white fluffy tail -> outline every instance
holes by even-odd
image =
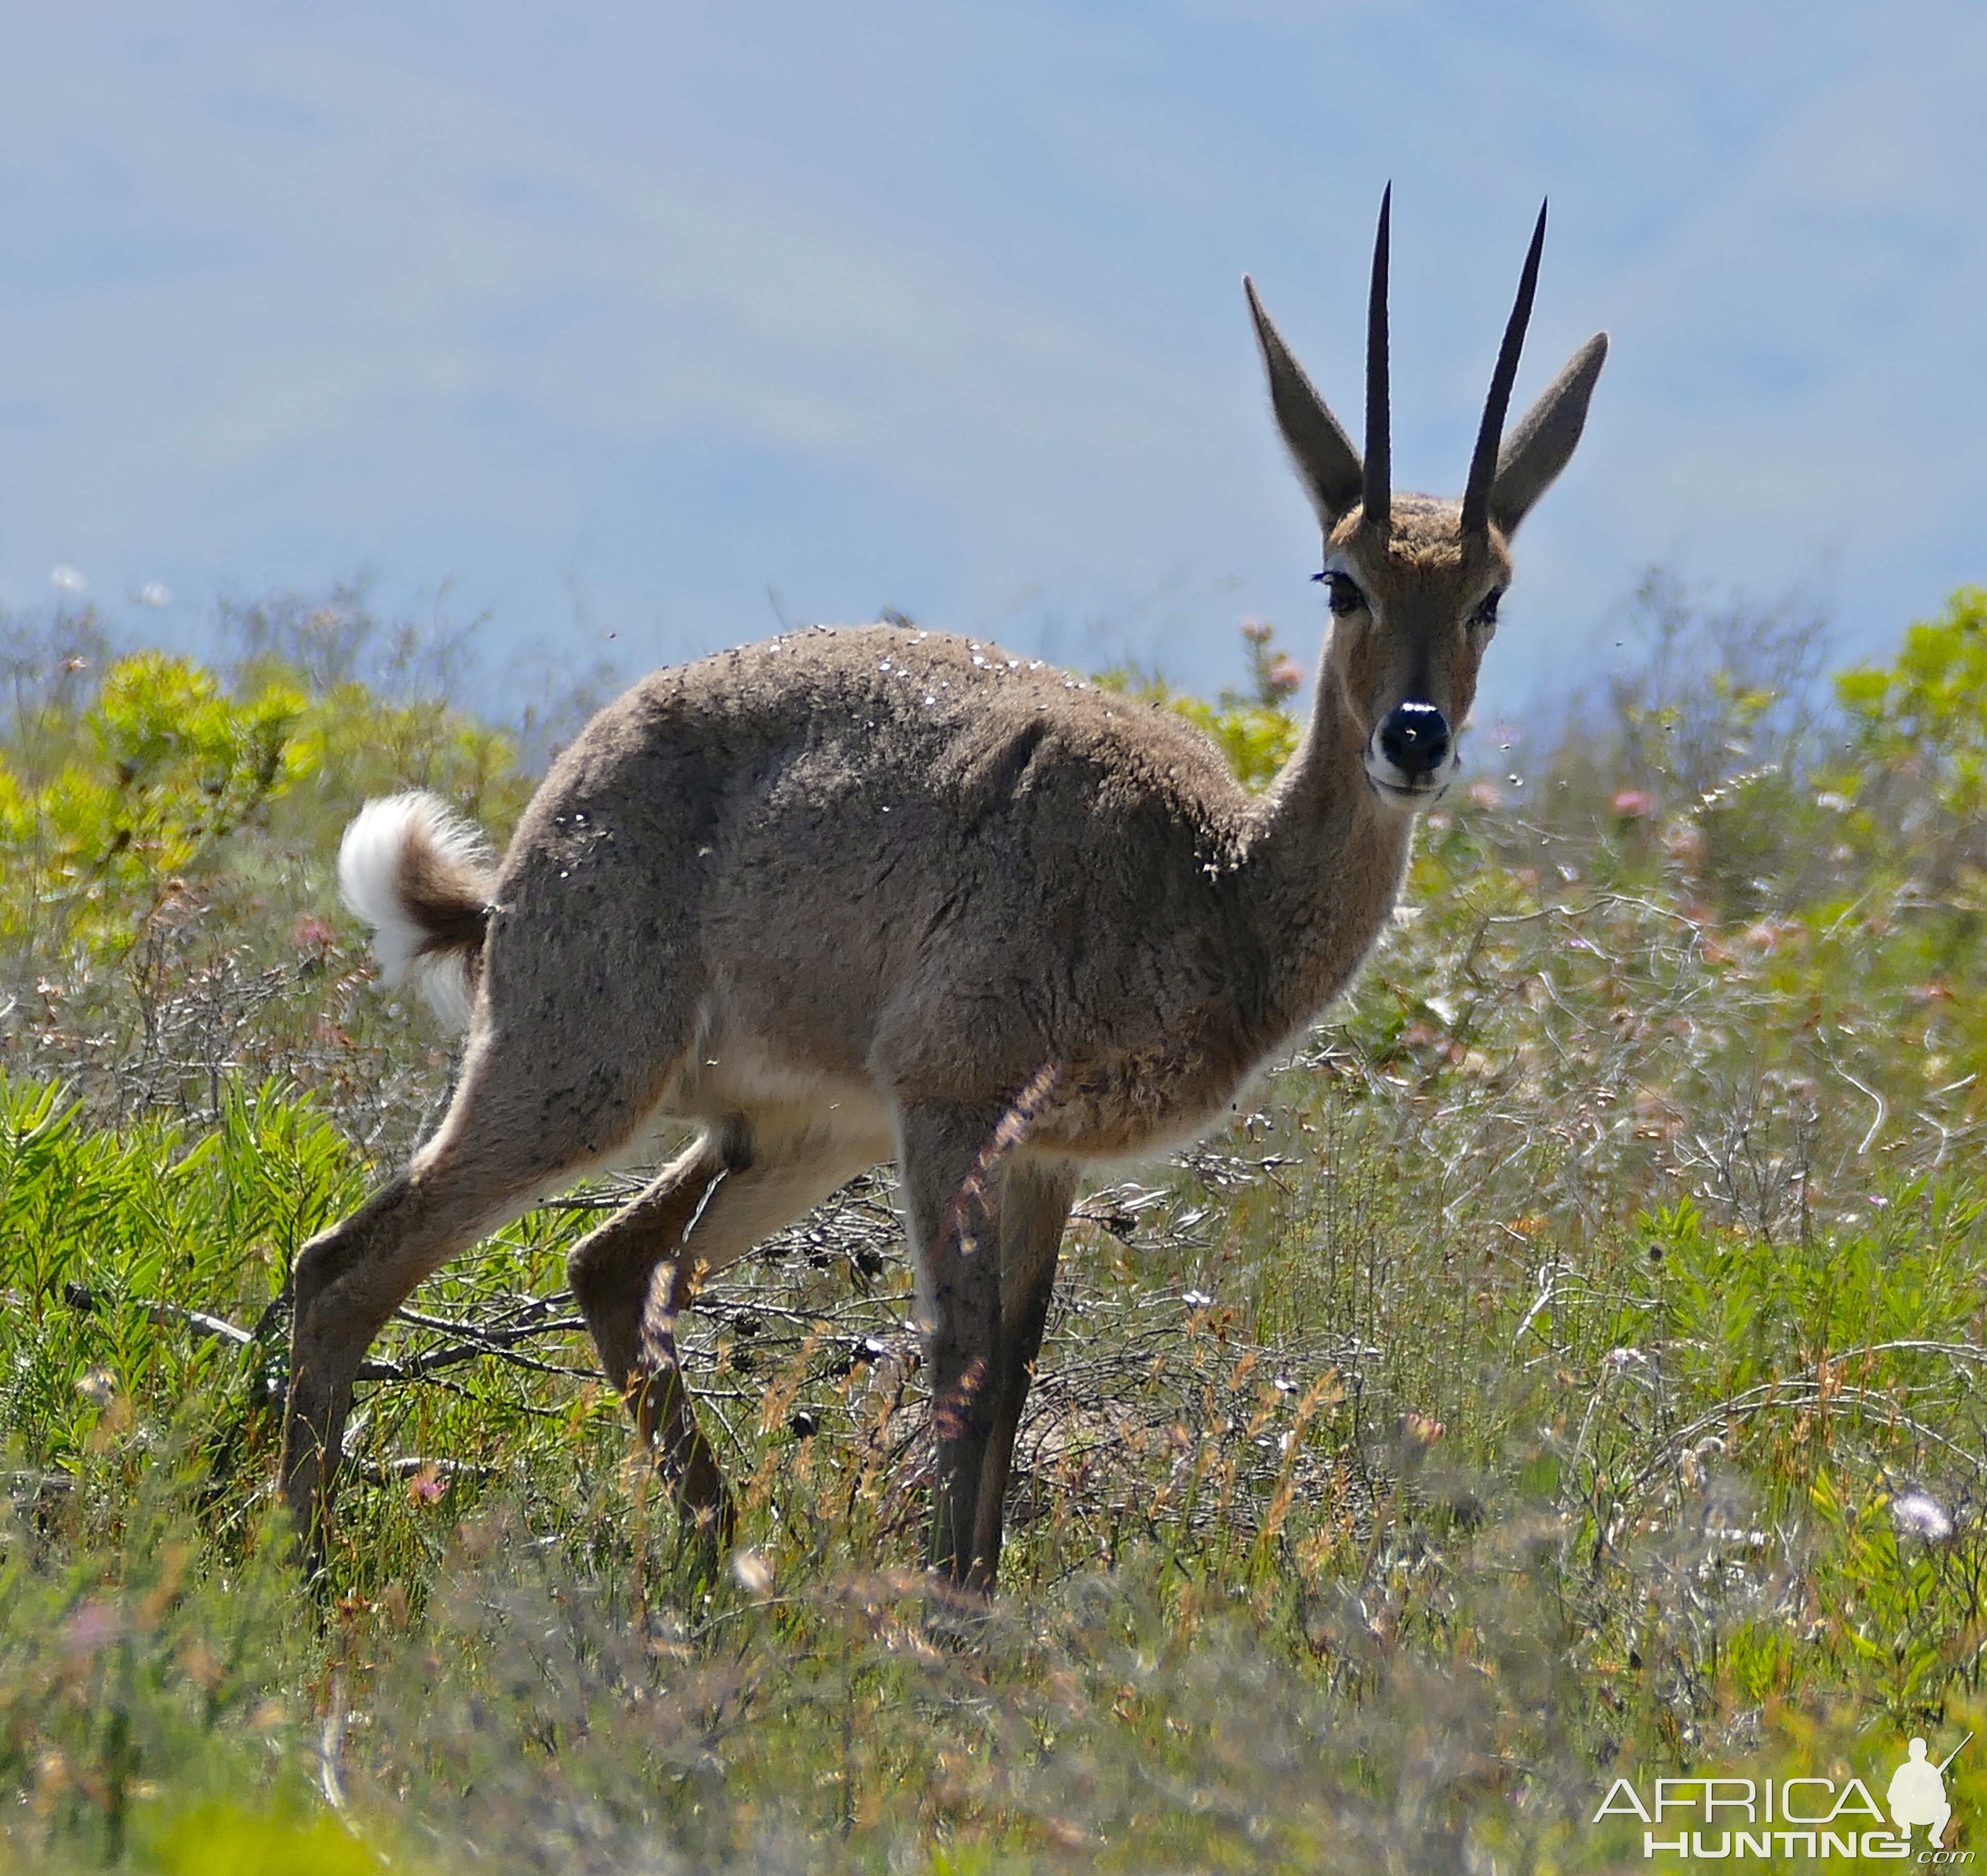
[[[390,985],[412,980],[446,1026],[459,1029],[468,1023],[480,970],[481,947],[494,881],[495,858],[481,833],[436,795],[411,792],[366,803],[342,837],[338,861],[339,886],[347,907],[374,929],[373,951],[383,981]]]

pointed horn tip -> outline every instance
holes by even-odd
[[[1286,349],[1249,274],[1242,276],[1245,300],[1256,338],[1266,359],[1270,359],[1275,352]]]

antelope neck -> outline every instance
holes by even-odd
[[[1345,699],[1338,664],[1328,649],[1319,672],[1314,711],[1300,745],[1261,803],[1236,873],[1247,918],[1255,924],[1262,955],[1273,962],[1267,1019],[1280,1036],[1294,1032],[1348,983],[1391,913],[1412,841],[1413,816],[1380,799],[1364,771],[1363,750],[1367,733]]]

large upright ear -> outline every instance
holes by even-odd
[[[1267,369],[1274,412],[1284,441],[1327,533],[1361,500],[1363,477],[1361,458],[1265,312],[1248,276],[1243,282]]]
[[[1609,347],[1607,334],[1598,333],[1578,350],[1550,386],[1541,395],[1503,446],[1489,499],[1490,517],[1506,536],[1511,534],[1567,464],[1583,432],[1591,399]]]
[[[1598,331],[1575,353],[1506,440],[1496,460],[1496,480],[1490,487],[1490,518],[1507,534],[1518,534],[1518,525],[1565,466],[1587,424],[1587,408],[1607,357],[1607,333]]]

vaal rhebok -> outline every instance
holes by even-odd
[[[1536,281],[1545,217],[1532,240],[1460,502],[1395,493],[1389,480],[1386,204],[1371,277],[1364,458],[1317,393],[1245,281],[1277,423],[1321,523],[1330,621],[1302,745],[1266,794],[1238,786],[1210,743],[1178,718],[982,642],[886,625],[801,631],[649,676],[595,718],[538,790],[500,861],[437,800],[416,793],[369,804],[346,836],[340,874],[349,902],[377,927],[386,975],[410,974],[469,1024],[460,1082],[444,1122],[408,1167],[298,1258],[282,1481],[307,1558],[321,1557],[354,1379],[371,1340],[421,1279],[482,1235],[672,1117],[697,1129],[693,1143],[572,1254],[570,1278],[601,1359],[687,1510],[720,1541],[730,1526],[724,1487],[680,1378],[673,1326],[700,1282],[879,1160],[899,1164],[938,1439],[929,1559],[959,1585],[992,1588],[1015,1433],[1040,1345],[1068,1211],[1087,1167],[1155,1155],[1220,1121],[1242,1086],[1347,985],[1390,914],[1419,810],[1443,792],[1511,569],[1509,539],[1575,449],[1606,351],[1604,335],[1584,345],[1506,440],[1503,426]]]

